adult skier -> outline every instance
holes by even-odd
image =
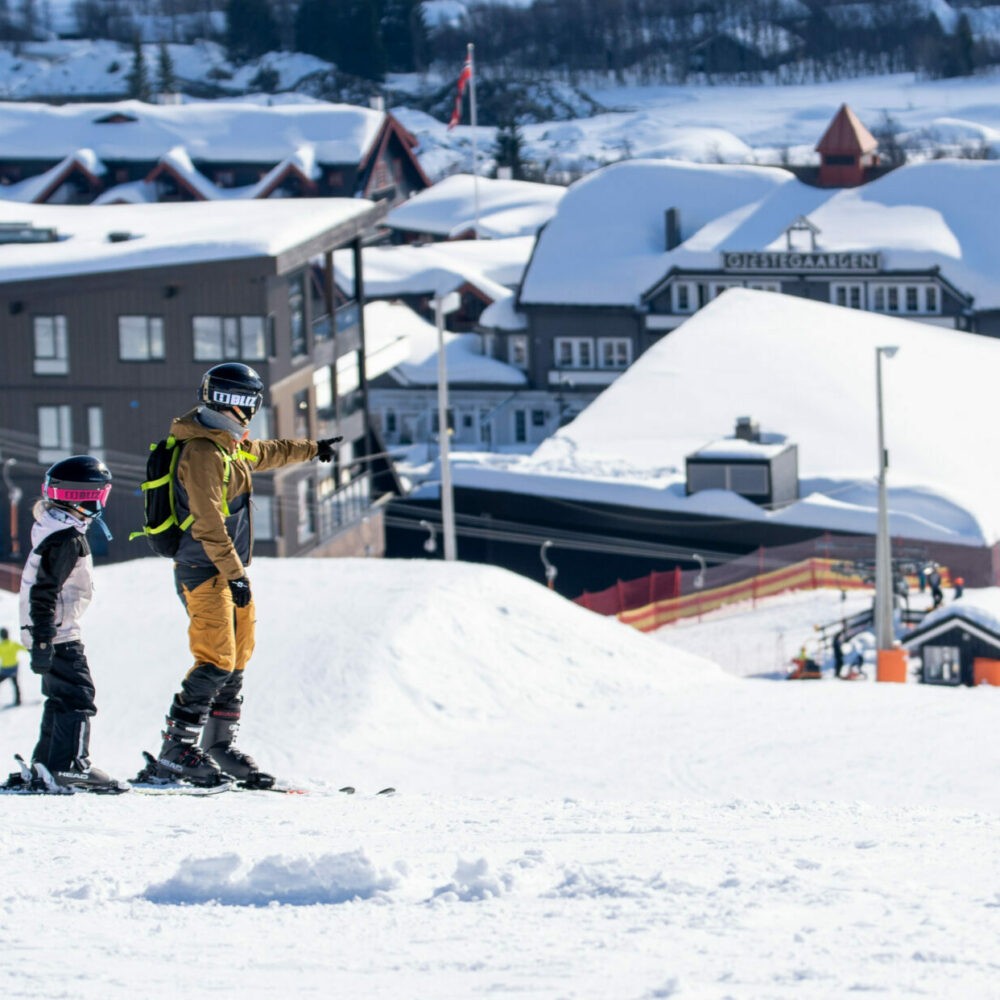
[[[46,472],[41,497],[33,509],[32,547],[22,574],[20,593],[21,634],[29,641],[31,670],[42,676],[42,692],[45,697],[38,740],[31,762],[45,766],[59,786],[91,791],[116,790],[121,786],[103,771],[91,765],[89,758],[90,719],[96,714],[95,690],[81,637],[80,619],[93,599],[93,561],[86,531],[96,522],[111,537],[101,518],[111,489],[112,475],[103,462],[91,456],[74,456],[53,464]]]
[[[182,446],[174,481],[176,517],[181,524],[191,517],[190,527],[184,531],[174,562],[175,587],[189,617],[189,643],[194,662],[168,710],[162,744],[153,775],[144,772],[139,778],[171,779],[212,786],[230,778],[267,788],[275,779],[259,770],[253,758],[233,745],[241,715],[243,674],[254,648],[255,610],[247,571],[252,555],[252,473],[310,460],[331,461],[338,438],[319,440],[249,440],[248,424],[263,402],[264,383],[256,371],[242,363],[222,363],[204,373],[197,407],[171,423],[170,433]]]

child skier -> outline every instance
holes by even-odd
[[[21,696],[18,678],[18,654],[27,651],[26,647],[9,638],[9,631],[5,628],[0,628],[0,685],[4,680],[11,679],[14,690],[14,699],[11,707],[18,707],[21,703]]]
[[[80,619],[92,598],[93,563],[86,531],[95,522],[111,537],[101,517],[111,489],[111,474],[103,462],[91,456],[73,456],[51,466],[44,477],[42,496],[33,509],[32,547],[22,574],[20,601],[22,634],[30,640],[30,669],[42,677],[42,692],[46,699],[41,719],[39,739],[32,755],[32,764],[48,769],[55,784],[69,790],[104,791],[125,790],[103,771],[91,765],[89,758],[90,719],[96,712],[95,691],[81,638]],[[34,767],[37,785],[44,787],[44,770]],[[16,774],[7,785],[17,785]]]

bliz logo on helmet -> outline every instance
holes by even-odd
[[[212,390],[212,402],[231,406],[244,407],[255,409],[259,402],[260,396],[235,393],[219,390]]]

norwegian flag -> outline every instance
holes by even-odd
[[[462,101],[465,89],[472,77],[472,58],[470,53],[467,57],[457,83],[457,91],[453,111],[447,127],[449,131],[454,128],[460,122]]]

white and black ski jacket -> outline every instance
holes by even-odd
[[[22,641],[30,649],[35,637],[56,643],[80,641],[80,618],[91,602],[93,591],[93,562],[86,534],[89,525],[65,511],[39,503],[34,512],[36,520],[31,533],[32,548],[22,573],[20,592],[20,617]]]

